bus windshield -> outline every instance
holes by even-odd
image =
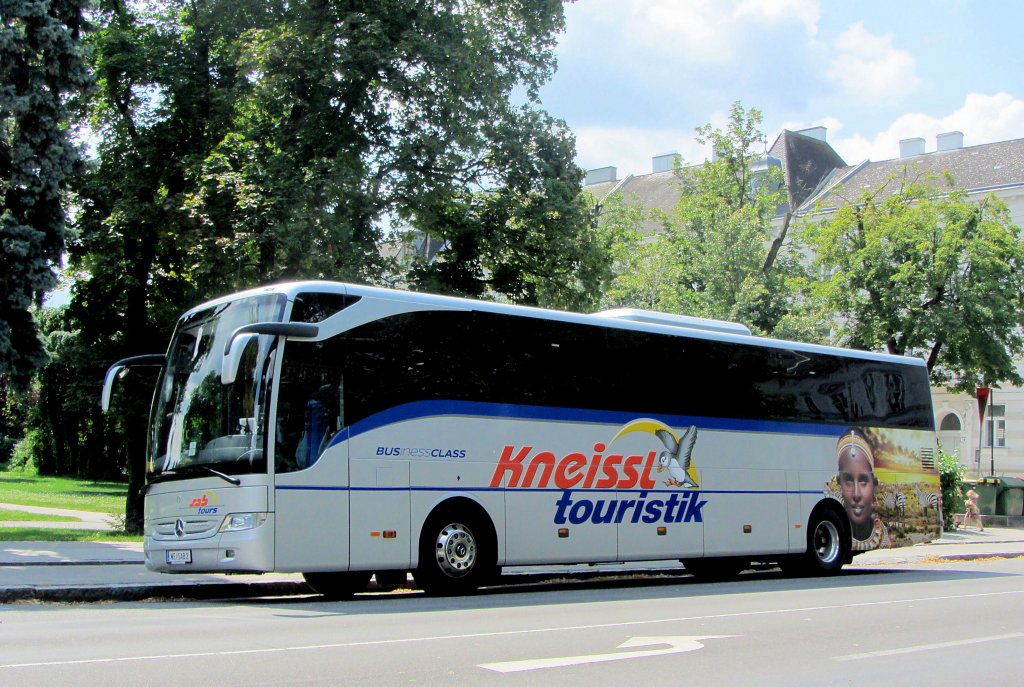
[[[249,340],[243,353],[236,381],[228,386],[221,383],[221,366],[225,344],[237,328],[250,323],[281,321],[287,300],[282,294],[246,298],[217,305],[187,315],[180,320],[173,337],[154,401],[146,480],[220,473],[228,475],[267,471],[264,449],[265,406],[276,338],[256,337]]]

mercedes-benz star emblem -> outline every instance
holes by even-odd
[[[175,532],[176,536],[180,538],[184,536],[185,532],[185,524],[183,520],[179,518],[175,523]]]

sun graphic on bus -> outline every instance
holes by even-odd
[[[646,418],[641,418],[628,423],[619,430],[610,443],[627,434],[638,432],[654,434],[667,448],[659,454],[657,462],[657,473],[668,472],[669,477],[665,481],[665,485],[692,488],[699,488],[698,475],[691,458],[698,431],[695,425],[688,427],[680,437],[668,426],[657,420]]]
[[[211,506],[219,506],[216,495],[211,491],[205,490],[200,496],[192,499],[188,507],[193,508],[201,508]]]

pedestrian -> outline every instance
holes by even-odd
[[[966,494],[967,500],[965,513],[962,525],[965,529],[973,516],[978,526],[979,531],[984,531],[980,514],[980,509],[978,505],[979,494],[972,488]]]

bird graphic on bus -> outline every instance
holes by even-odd
[[[648,418],[639,418],[628,423],[619,430],[608,444],[612,444],[625,435],[638,432],[656,436],[666,448],[655,461],[655,471],[659,473],[668,471],[669,479],[665,481],[666,486],[686,487],[699,490],[698,474],[691,457],[698,431],[696,426],[691,425],[679,438],[671,428],[659,420]]]
[[[692,451],[697,437],[697,429],[696,425],[692,425],[677,439],[670,431],[659,429],[655,431],[656,436],[661,440],[668,450],[661,452],[658,459],[657,472],[669,471],[669,478],[664,482],[668,486],[676,486],[692,488],[699,488],[698,484],[691,478],[689,472]]]

